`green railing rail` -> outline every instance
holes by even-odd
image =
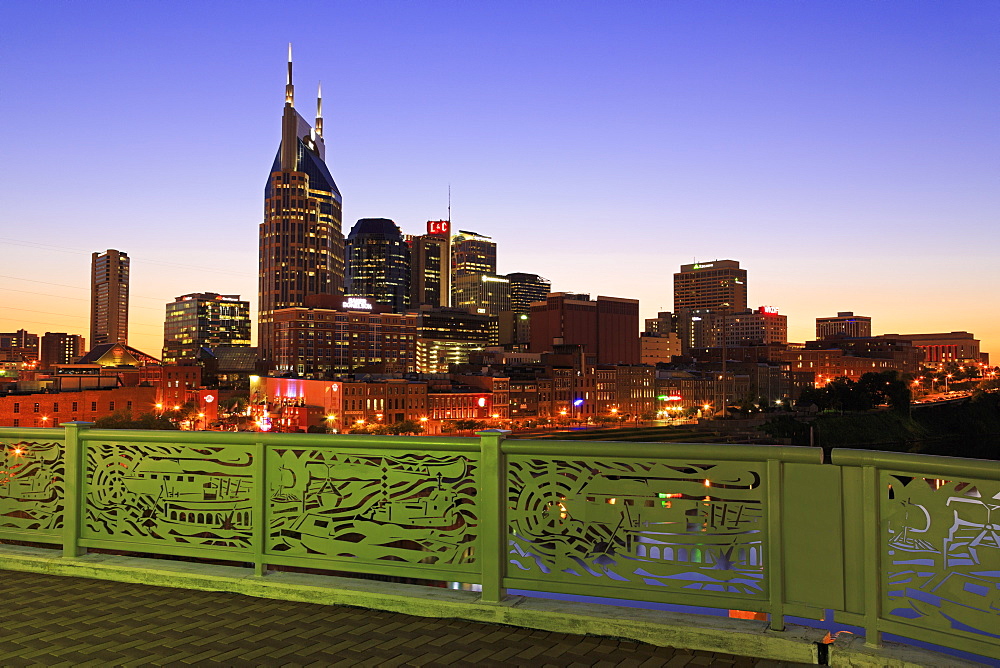
[[[271,566],[292,566],[481,585],[483,602],[500,602],[509,588],[769,613],[771,629],[783,630],[785,615],[822,619],[831,610],[835,621],[865,627],[869,644],[879,644],[885,632],[1000,659],[1000,466],[999,462],[864,451],[833,450],[832,463],[822,463],[820,449],[768,446],[505,440],[506,432],[485,430],[470,438],[101,430],[70,422],[59,429],[1,428],[0,538],[61,545],[65,558],[75,558],[94,548],[252,563],[259,577]]]

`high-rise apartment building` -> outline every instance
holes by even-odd
[[[303,306],[307,295],[342,295],[344,283],[344,239],[342,231],[342,197],[326,164],[323,134],[322,97],[318,96],[315,126],[311,126],[295,109],[291,54],[289,47],[288,75],[281,129],[281,143],[265,189],[264,218],[259,231],[259,351],[266,365],[273,365],[275,336],[271,316],[275,310]]]
[[[771,306],[760,306],[756,310],[731,313],[727,311],[711,315],[712,324],[711,337],[707,347],[722,347],[724,338],[726,347],[758,345],[781,344],[787,343],[787,316],[780,314],[776,308]]]
[[[410,305],[415,308],[424,305],[436,307],[446,307],[450,306],[451,288],[451,238],[449,221],[427,221],[427,234],[411,237],[410,242],[410,282],[411,286]]]
[[[787,343],[787,316],[780,314],[776,308],[771,306],[762,306],[754,310],[732,311],[728,309],[685,309],[675,314],[674,325],[681,342],[682,354],[690,354],[691,350],[720,347],[757,346]]]
[[[163,363],[175,364],[188,360],[195,360],[201,348],[234,347],[250,347],[250,306],[248,301],[240,300],[239,295],[222,295],[215,293],[194,293],[177,297],[174,302],[167,304],[164,332]]]
[[[679,272],[674,274],[674,312],[684,309],[727,309],[731,311],[745,311],[747,307],[747,271],[739,267],[739,262],[731,260],[719,260],[712,262],[682,265]]]
[[[871,317],[865,316],[857,316],[852,312],[838,312],[837,317],[822,317],[816,319],[816,336],[817,340],[836,337],[857,338],[864,338],[871,337]]]
[[[676,332],[676,319],[672,313],[668,311],[660,311],[655,318],[649,318],[645,319],[645,327],[644,332],[654,335],[663,336]]]
[[[505,275],[510,285],[510,292],[511,310],[519,315],[530,313],[530,305],[535,302],[544,301],[551,290],[551,281],[536,274],[513,272]]]
[[[457,279],[462,276],[487,274],[496,275],[497,266],[496,243],[486,236],[473,232],[461,230],[452,239],[453,276]]]
[[[40,369],[52,369],[55,364],[72,364],[86,353],[84,337],[75,334],[46,332],[41,338],[40,349]]]
[[[366,299],[371,302],[389,307],[393,312],[402,313],[410,304],[410,249],[397,225],[390,219],[372,218],[358,220],[348,236],[346,248],[346,268],[345,291],[346,296]]]
[[[90,343],[92,347],[103,344],[127,343],[128,329],[129,276],[130,262],[127,254],[116,250],[109,249],[104,253],[92,253],[91,276],[91,298]]]
[[[23,362],[33,362],[39,360],[39,336],[22,329],[15,332],[0,333],[0,361]]]
[[[531,317],[530,352],[544,352],[553,350],[556,345],[581,345],[585,355],[596,357],[597,364],[639,364],[641,359],[639,335],[639,300],[599,296],[592,302],[588,294],[549,293],[545,301],[531,305]]]

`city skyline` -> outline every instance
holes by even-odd
[[[4,8],[5,19],[25,27],[0,46],[7,67],[0,82],[28,105],[59,117],[39,130],[5,138],[10,151],[0,187],[7,257],[0,331],[88,333],[89,253],[114,247],[131,257],[129,345],[156,356],[163,344],[163,306],[182,293],[257,294],[256,230],[263,217],[260,196],[280,133],[276,110],[281,106],[285,42],[296,43],[296,81],[304,91],[323,78],[329,161],[344,198],[344,228],[368,217],[391,218],[409,235],[446,216],[448,183],[452,185],[455,229],[474,229],[498,242],[498,272],[534,272],[552,279],[552,290],[639,299],[642,319],[672,308],[672,275],[684,263],[734,258],[748,271],[749,305],[772,304],[789,317],[789,340],[811,340],[816,318],[847,310],[871,316],[874,333],[970,330],[990,352],[1000,339],[990,260],[1000,239],[995,158],[999,137],[987,110],[996,107],[995,66],[999,47],[988,39],[987,17],[1000,15],[997,7],[970,1],[949,12],[922,2],[896,8],[858,3],[852,12],[775,3],[758,8],[674,6],[619,12],[589,4],[574,12],[546,5],[520,23],[482,8],[415,8],[398,4],[318,10],[350,27],[336,49],[325,44],[318,29],[284,21],[250,27],[265,10],[255,4],[211,45],[194,39],[209,30],[208,13],[189,9],[168,17],[151,8],[129,16],[75,7],[42,21],[45,4]],[[58,187],[37,175],[43,154],[60,160]],[[375,36],[398,45],[366,60],[360,45]],[[605,38],[595,55],[581,39],[600,27]],[[177,31],[190,17],[201,17],[184,40]],[[465,61],[435,40],[473,51]],[[0,112],[10,128],[23,105]],[[107,176],[112,155],[129,163]]]

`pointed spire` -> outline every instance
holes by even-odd
[[[292,44],[289,42],[288,49],[288,62],[287,66],[288,68],[286,86],[286,103],[294,107],[294,87],[292,81]]]
[[[322,139],[323,133],[322,103],[322,90],[321,81],[318,82],[317,97],[317,112],[315,126],[316,135]]]

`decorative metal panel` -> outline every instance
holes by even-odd
[[[194,547],[250,548],[253,496],[253,455],[245,446],[224,447],[139,444],[88,444],[86,451],[87,478],[84,537]]]
[[[56,530],[63,526],[64,483],[63,443],[59,442],[18,441],[1,445],[3,452],[0,462],[0,529],[29,530]]]
[[[621,458],[592,460],[540,460],[527,457],[510,457],[509,462],[509,571],[510,576],[578,584],[584,594],[591,583],[662,591],[715,592],[763,599],[766,592],[763,545],[765,541],[765,490],[758,463],[735,462],[708,464],[644,461]]]
[[[944,480],[884,473],[881,478],[884,491],[881,510],[885,532],[882,537],[885,563],[883,611],[887,618],[930,629],[970,634],[974,637],[1000,638],[1000,482],[979,480]]]
[[[269,525],[268,550],[294,556],[317,555],[373,561],[391,561],[472,569],[478,525],[475,480],[475,462],[466,456],[450,454],[359,454],[329,449],[275,449],[268,451]]]

